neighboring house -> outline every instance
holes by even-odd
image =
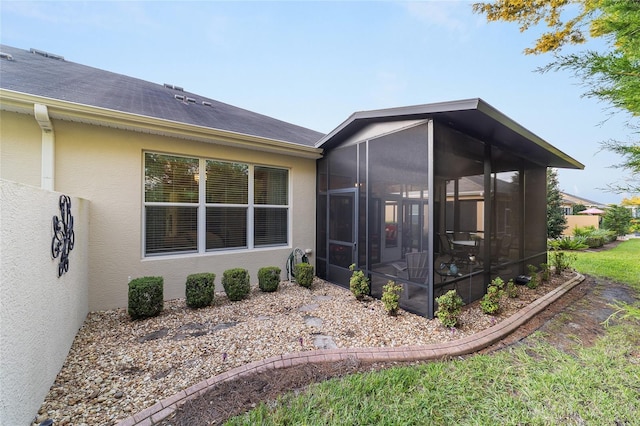
[[[573,215],[573,207],[576,205],[582,205],[588,209],[591,208],[595,208],[602,209],[607,208],[605,204],[600,203],[563,192],[561,192],[561,207],[565,215]]]
[[[51,385],[87,312],[127,306],[127,281],[145,275],[164,276],[164,299],[184,298],[186,276],[198,272],[215,272],[218,287],[223,271],[236,267],[247,268],[254,283],[260,266],[284,266],[293,248],[309,249],[317,275],[347,287],[352,262],[372,278],[371,294],[380,297],[382,285],[392,278],[404,285],[401,306],[432,318],[435,296],[447,288],[456,288],[467,302],[481,297],[491,277],[512,278],[525,271],[525,265],[546,262],[546,167],[584,168],[579,163],[479,99],[355,113],[327,135],[194,94],[174,84],[157,84],[70,62],[55,54],[0,45],[0,213],[3,220],[0,269],[1,327],[0,424],[28,424]],[[50,257],[51,217],[61,213],[57,200],[61,194],[72,197],[76,244],[69,258],[69,272],[57,278],[58,260]]]
[[[605,204],[600,203],[563,192],[561,192],[562,201],[561,202],[561,207],[566,218],[566,226],[561,234],[564,236],[572,236],[575,228],[592,227],[599,228],[601,220],[601,216],[597,215],[581,214],[573,215],[573,209],[575,205],[581,205],[587,208],[585,209],[595,208],[603,210],[607,207]]]

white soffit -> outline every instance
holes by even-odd
[[[419,119],[417,120],[391,121],[387,122],[378,122],[368,125],[344,141],[341,146],[353,145],[354,144],[388,135],[394,133],[422,124],[429,120]]]

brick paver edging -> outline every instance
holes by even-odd
[[[218,384],[244,376],[269,370],[284,368],[310,363],[334,362],[349,359],[356,359],[369,362],[386,361],[414,361],[435,360],[473,353],[485,348],[507,336],[585,279],[580,273],[573,278],[520,310],[515,314],[497,324],[471,336],[443,343],[418,346],[355,348],[343,348],[323,350],[315,350],[285,354],[257,361],[232,369],[203,381],[157,403],[118,423],[117,426],[150,426],[158,423],[173,413],[178,407],[189,399],[202,395],[210,388]]]

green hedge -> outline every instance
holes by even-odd
[[[250,293],[250,282],[248,270],[241,268],[234,268],[224,271],[222,280],[222,284],[229,300],[234,301],[238,301],[244,299]]]
[[[313,282],[314,270],[313,266],[307,263],[299,263],[295,265],[295,278],[299,285],[304,286],[302,287],[310,288]]]
[[[128,312],[132,319],[137,319],[156,316],[163,310],[163,277],[159,276],[149,276],[134,279],[128,283]]]
[[[271,266],[259,268],[258,275],[259,288],[264,292],[273,292],[277,290],[280,282],[280,278],[281,270],[279,267]]]
[[[215,284],[214,285],[215,277],[215,273],[198,273],[196,274],[192,274],[187,277],[185,292],[187,306],[191,308],[199,308],[208,306],[213,302],[214,298]]]

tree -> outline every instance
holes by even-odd
[[[615,232],[619,236],[625,235],[629,232],[632,217],[631,212],[628,208],[611,204],[606,210],[602,224],[604,228]]]
[[[547,171],[547,238],[559,238],[566,227],[566,218],[561,208],[562,199],[557,173],[554,169],[548,168]]]
[[[582,210],[583,211],[587,209],[583,204],[576,204],[572,206],[572,214],[575,215],[579,214]]]
[[[601,144],[604,149],[615,153],[622,156],[624,160],[619,164],[612,166],[628,170],[630,174],[624,182],[620,183],[614,183],[607,185],[611,190],[617,193],[640,193],[640,143],[625,143],[613,140],[609,140]],[[640,99],[640,91],[638,96]]]
[[[640,206],[640,196],[633,196],[635,197],[625,198],[623,199],[621,203],[622,206]]]
[[[473,3],[474,12],[486,15],[488,21],[502,21],[519,23],[521,32],[544,23],[548,29],[537,39],[533,48],[525,49],[525,54],[553,53],[555,60],[538,71],[545,72],[552,70],[570,70],[581,80],[586,88],[585,96],[597,98],[632,114],[628,125],[634,129],[631,120],[640,116],[640,1],[636,0],[496,0],[492,2]],[[602,148],[623,156],[623,163],[613,166],[629,170],[632,174],[625,182],[608,185],[615,192],[640,192],[640,142],[607,141],[602,143]],[[588,36],[605,40],[607,48],[603,53],[591,50],[561,55],[560,50],[567,45],[583,44]]]

